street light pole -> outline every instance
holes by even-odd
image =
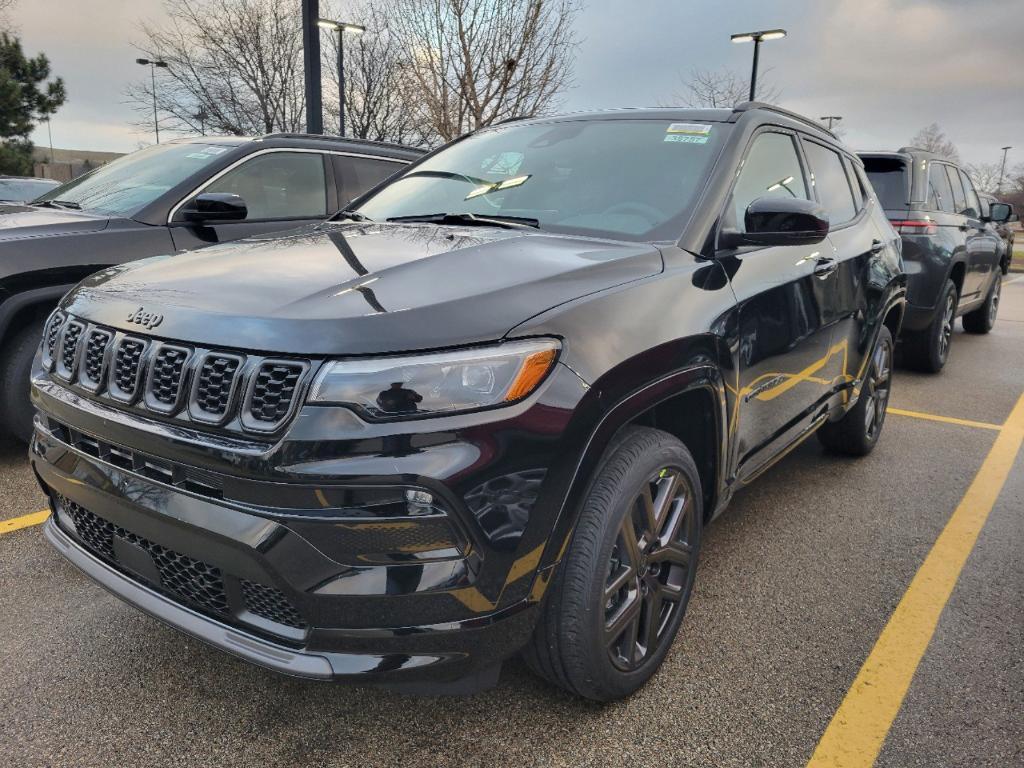
[[[155,79],[155,68],[168,68],[168,64],[161,60],[152,60],[144,58],[137,58],[136,63],[140,65],[150,66],[151,70],[151,82],[153,106],[153,114],[156,139],[156,143],[160,144]]]
[[[319,16],[319,0],[302,0],[302,22],[306,115],[306,132],[313,134],[322,134],[323,128],[321,81],[320,42],[317,20]]]
[[[753,62],[750,83],[749,100],[754,102],[756,94],[756,85],[759,61],[759,49],[762,41],[784,38],[787,30],[779,29],[765,30],[751,32],[734,34],[730,36],[730,40],[734,43],[754,42],[754,47]]]
[[[999,179],[997,186],[997,195],[1001,194],[1001,188],[1003,180],[1008,150],[1012,148],[1012,146],[1007,146],[1002,148],[1003,153]]]
[[[337,58],[339,89],[339,135],[345,137],[345,82],[344,59],[344,36],[347,31],[360,36],[366,31],[364,26],[321,18],[317,20],[318,26],[335,31],[338,35],[338,54]]]
[[[843,119],[842,116],[834,115],[829,115],[825,116],[821,116],[819,119],[822,121],[827,121],[828,123],[827,127],[831,131],[833,127],[833,123],[841,121]]]

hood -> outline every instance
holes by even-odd
[[[106,227],[109,220],[105,217],[82,211],[6,203],[0,205],[0,241],[31,237],[55,236],[100,231]]]
[[[171,257],[160,257],[111,268],[86,280],[65,302],[72,313],[112,327],[196,343],[275,353],[317,354],[358,354],[435,348],[501,338],[515,325],[560,303],[662,271],[661,253],[655,246],[558,235],[534,231],[410,224],[328,224],[261,239],[252,239]]]

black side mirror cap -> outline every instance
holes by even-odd
[[[181,212],[186,220],[191,222],[238,221],[246,219],[248,214],[247,204],[243,198],[238,195],[230,193],[200,193],[182,208]]]
[[[1013,206],[1006,203],[994,202],[989,205],[989,214],[988,219],[995,223],[1007,223],[1011,221],[1016,220],[1016,216],[1013,211]]]
[[[822,242],[828,234],[830,225],[827,212],[820,204],[806,199],[769,196],[756,199],[745,210],[745,232],[721,231],[719,239],[719,247],[734,247],[744,244],[776,246],[816,244]]]

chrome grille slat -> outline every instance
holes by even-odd
[[[117,340],[110,366],[110,372],[108,385],[111,396],[115,399],[127,403],[131,403],[135,401],[140,393],[145,354],[148,344],[146,340],[136,337],[126,336]]]
[[[190,405],[190,415],[200,421],[210,423],[220,423],[228,417],[239,382],[239,375],[244,359],[237,355],[217,352],[210,352],[203,356],[196,371]]]
[[[76,372],[78,351],[85,325],[77,320],[69,320],[64,324],[60,337],[60,341],[55,360],[55,370],[60,377],[68,381],[72,380]]]
[[[99,391],[103,386],[107,350],[114,337],[113,333],[104,329],[92,327],[87,331],[85,346],[79,374],[79,381],[82,386],[94,392]]]
[[[54,359],[58,343],[60,339],[62,327],[66,319],[66,315],[60,311],[55,311],[48,320],[46,328],[44,332],[42,352],[43,352],[43,365],[47,370],[51,370],[54,363]]]
[[[188,371],[188,363],[192,353],[191,348],[170,344],[161,344],[153,355],[149,370],[145,396],[146,408],[162,413],[174,413],[179,409],[182,403]]]

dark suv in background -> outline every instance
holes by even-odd
[[[107,266],[133,259],[185,250],[321,221],[423,153],[418,150],[358,140],[305,135],[275,134],[256,139],[207,137],[159,144],[121,158],[39,196],[29,204],[0,205],[0,429],[27,442],[31,434],[32,410],[27,396],[30,367],[44,321],[62,295],[84,277]]]
[[[1012,263],[1015,233],[1011,224],[1018,220],[1018,216],[1013,210],[1012,204],[1003,203],[1003,205],[1009,206],[1010,214],[1004,221],[993,222],[997,233],[1004,243],[1005,249],[1000,263],[1003,275],[1008,274]],[[991,219],[991,205],[1001,203],[994,195],[979,192],[979,197],[982,207],[983,217]]]
[[[832,451],[860,456],[874,448],[883,428],[905,291],[897,236],[878,205],[857,158],[814,122],[758,103],[731,110],[626,110],[524,120],[482,129],[425,158],[319,227],[116,267],[84,280],[49,319],[32,382],[39,414],[29,457],[54,510],[45,535],[69,560],[126,601],[230,653],[294,675],[453,691],[493,683],[503,660],[522,650],[536,672],[578,695],[606,701],[627,695],[648,680],[668,653],[691,594],[703,526],[726,507],[732,495],[813,433]]]
[[[987,333],[995,323],[1001,288],[1001,265],[1004,246],[992,223],[1008,221],[1011,211],[1005,204],[994,204],[986,215],[969,175],[957,165],[930,152],[908,147],[895,152],[860,152],[866,171],[887,216],[902,237],[904,263],[908,279],[907,309],[901,340],[901,358],[909,367],[928,372],[939,372],[948,358],[954,322],[960,315],[966,332]]]

